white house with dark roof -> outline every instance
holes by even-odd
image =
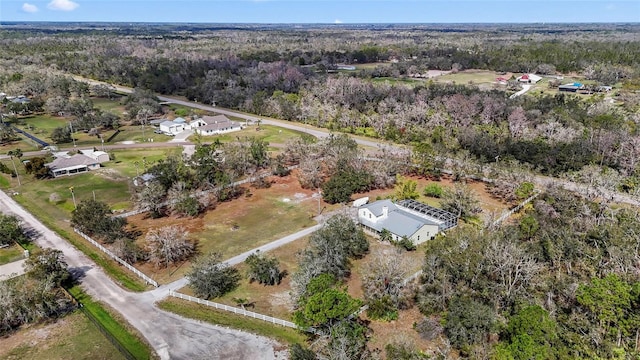
[[[242,125],[240,123],[232,121],[224,115],[217,115],[215,116],[204,116],[191,122],[189,125],[192,130],[197,133],[201,135],[207,136],[231,132],[238,131],[242,129]]]
[[[360,206],[358,209],[358,218],[359,222],[364,229],[378,235],[385,229],[390,232],[393,240],[399,240],[405,237],[411,240],[415,245],[434,238],[439,233],[457,225],[457,217],[453,214],[427,205],[413,200],[404,200],[394,203],[390,200],[380,200],[373,203]]]

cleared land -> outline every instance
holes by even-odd
[[[145,234],[151,229],[171,225],[182,225],[197,243],[199,252],[205,254],[213,251],[220,252],[224,258],[229,258],[270,242],[297,231],[315,225],[313,218],[317,213],[318,203],[317,198],[312,198],[313,191],[300,188],[297,178],[290,176],[284,178],[272,177],[273,183],[269,189],[257,189],[247,186],[248,192],[240,198],[218,204],[215,208],[196,218],[179,218],[174,216],[155,219],[147,218],[145,213],[128,218],[130,224]],[[188,262],[160,270],[148,264],[140,264],[139,268],[159,282],[172,281],[182,276],[189,268]],[[144,234],[139,240],[142,245]]]

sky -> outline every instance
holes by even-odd
[[[640,22],[640,0],[429,0],[132,0],[0,0],[0,21],[142,22],[231,23],[447,23],[527,23]]]

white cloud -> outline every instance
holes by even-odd
[[[47,6],[48,9],[53,10],[67,11],[71,11],[75,9],[79,6],[79,4],[70,0],[52,0]]]
[[[339,19],[335,19],[334,22],[334,24],[342,24],[343,22],[343,21]]]
[[[24,3],[22,6],[22,10],[25,12],[30,13],[34,13],[39,11],[37,10],[39,10],[37,6],[29,3]]]

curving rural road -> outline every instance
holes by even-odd
[[[57,248],[62,251],[71,271],[80,276],[83,289],[95,299],[103,302],[120,312],[125,319],[142,334],[161,359],[278,359],[287,356],[280,351],[275,351],[279,344],[272,340],[247,333],[204,323],[181,317],[161,310],[154,306],[155,302],[165,297],[167,292],[162,287],[153,291],[139,294],[125,291],[116,284],[91,260],[28,213],[4,192],[0,191],[0,208],[3,212],[15,214],[23,220],[25,227],[33,229],[38,235],[34,240],[42,248]]]

